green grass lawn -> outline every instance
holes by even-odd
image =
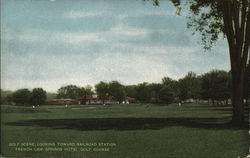
[[[49,157],[62,158],[137,158],[190,157],[221,157],[226,158],[230,157],[235,158],[239,156],[243,157],[248,154],[249,140],[247,127],[235,127],[228,123],[231,118],[231,107],[213,107],[205,105],[191,104],[186,104],[179,108],[177,104],[165,105],[153,105],[149,104],[135,105],[129,105],[110,105],[106,106],[98,105],[87,106],[71,105],[66,108],[65,106],[42,106],[35,108],[30,107],[1,105],[1,109],[2,113],[1,118],[1,155],[5,157],[34,157],[45,158]],[[51,143],[41,149],[49,151],[37,151],[40,143]],[[57,143],[72,143],[65,146],[59,146]],[[27,147],[25,143],[35,143]],[[13,146],[13,143],[19,143],[18,147]],[[34,151],[17,151],[20,150],[27,150],[31,149]],[[64,151],[51,151],[56,149]],[[98,150],[110,150],[108,151],[96,151]],[[107,146],[102,146],[105,142]]]

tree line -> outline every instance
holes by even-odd
[[[105,82],[101,81],[95,86],[97,94],[103,99],[107,98],[109,96],[113,96],[116,100],[120,101],[128,97],[134,98],[137,102],[146,103],[162,103],[167,104],[173,102],[180,102],[188,99],[205,100],[211,100],[212,104],[219,103],[226,103],[231,96],[231,77],[230,73],[222,70],[213,70],[209,72],[202,75],[198,75],[192,72],[190,72],[182,78],[175,80],[169,77],[164,77],[160,83],[149,83],[145,82],[134,85],[123,85],[117,81]]]
[[[1,89],[1,101],[0,99],[1,104],[5,104],[14,103],[18,105],[42,105],[45,103],[47,96],[46,91],[41,88],[34,88],[34,89],[30,91],[29,89],[23,88],[24,89],[19,89],[13,92],[11,91],[5,91]]]
[[[124,85],[117,81],[113,81],[107,82],[101,81],[94,86],[94,89],[92,86],[88,85],[84,87],[80,87],[75,85],[71,85],[63,86],[57,90],[57,93],[48,93],[41,88],[35,88],[31,91],[27,89],[19,89],[14,92],[1,90],[1,104],[4,104],[13,102],[20,105],[41,105],[45,103],[46,99],[48,100],[57,98],[58,99],[75,99],[89,95],[97,94],[103,102],[109,97],[111,97],[115,100],[121,102],[126,99],[130,98],[133,102],[148,103],[162,103],[167,104],[173,102],[179,102],[184,101],[188,99],[203,100],[207,100],[211,102],[211,104],[227,104],[231,96],[231,76],[230,72],[225,71],[221,70],[211,70],[211,71],[201,75],[198,75],[193,72],[189,72],[183,77],[177,80],[167,77],[162,78],[161,83],[149,83],[145,82],[134,85]],[[248,98],[247,87],[244,94],[244,98]]]

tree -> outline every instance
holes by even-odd
[[[164,77],[162,80],[162,84],[164,87],[164,85],[169,87],[169,89],[170,87],[174,97],[178,97],[179,92],[178,85],[179,84],[178,81],[171,79],[173,78],[168,77]]]
[[[79,86],[77,90],[76,89],[76,94],[77,98],[88,95],[88,92],[90,91],[88,91],[83,87],[80,88]]]
[[[172,102],[174,98],[174,94],[173,89],[170,85],[164,85],[161,89],[159,94],[159,98],[163,101],[168,104]]]
[[[210,78],[209,73],[205,73],[207,74],[202,75],[201,80],[201,88],[200,93],[201,99],[207,100],[211,99],[211,96],[210,96],[212,92],[209,91],[211,91],[210,88]]]
[[[146,82],[142,83],[141,83],[137,85],[136,90],[136,99],[142,102],[146,102],[149,101],[150,97],[150,95],[149,84]]]
[[[200,80],[196,74],[192,72],[188,72],[188,74],[183,78],[179,79],[178,87],[179,89],[179,95],[180,99],[188,99],[192,98],[195,99],[199,98],[200,86]]]
[[[87,85],[83,88],[85,88],[85,94],[88,95],[93,95],[95,93],[91,90],[94,88],[90,85]]]
[[[45,91],[41,88],[34,88],[31,93],[30,98],[30,103],[34,105],[41,105],[45,103],[47,95],[46,97],[46,91]]]
[[[124,101],[125,96],[125,92],[124,87],[122,84],[117,81],[111,81],[109,84],[109,95],[114,97],[115,100],[119,101],[120,104],[123,99]]]
[[[28,104],[29,104],[30,98],[30,91],[27,89],[20,89],[16,91],[13,93],[13,101],[17,104],[23,105]]]
[[[13,93],[9,94],[6,96],[6,103],[8,104],[13,102]]]
[[[148,85],[149,87],[151,101],[149,102],[154,103],[159,103],[161,102],[160,97],[160,92],[161,94],[160,90],[162,89],[163,85],[160,83],[152,83]]]
[[[243,97],[245,85],[245,80],[247,60],[249,55],[250,37],[250,0],[170,0],[177,8],[178,13],[180,13],[180,10],[183,5],[189,5],[189,10],[190,14],[189,18],[188,27],[193,29],[201,33],[202,41],[205,49],[209,49],[214,43],[218,38],[221,33],[227,38],[229,49],[230,61],[231,65],[232,87],[231,91],[232,93],[232,98],[233,110],[232,121],[240,124],[244,122],[244,106]],[[154,5],[159,5],[159,0],[152,0]]]
[[[9,103],[12,101],[12,96],[13,92],[8,90],[4,90],[0,89],[1,99],[0,100],[0,104],[4,104]]]
[[[102,100],[103,104],[105,103],[105,99],[109,96],[109,84],[105,82],[102,81],[97,84],[95,86],[96,91],[101,100]]]
[[[76,99],[84,95],[84,88],[81,88],[75,85],[67,85],[69,86],[62,87],[59,89],[58,90],[57,98],[65,98]]]
[[[137,92],[136,91],[136,87],[138,86],[134,85],[128,85],[124,87],[126,96],[134,98],[136,98]]]
[[[250,57],[247,65],[246,75],[245,78],[246,76],[245,83],[246,86],[244,87],[246,87],[244,93],[244,97],[247,101],[248,99],[248,105],[250,102],[249,98],[250,100]]]
[[[230,90],[231,86],[230,82],[231,78],[230,77],[230,73],[220,70],[213,70],[209,72],[202,75],[201,84],[201,95],[203,99],[211,99],[213,103],[214,106],[214,100],[220,101],[224,101],[229,99],[231,95]]]
[[[174,80],[168,77],[164,77],[162,80],[162,87],[159,92],[159,98],[166,103],[168,103],[172,102],[172,101],[177,94],[178,92],[177,85],[177,81]]]
[[[55,93],[47,92],[46,95],[46,99],[49,100],[56,99],[57,98],[57,94]]]
[[[87,95],[93,95],[94,93],[92,90],[92,86],[90,85],[86,85],[85,87],[80,89],[80,92],[81,96],[84,96],[84,98],[82,102],[84,104],[86,104],[87,99]]]

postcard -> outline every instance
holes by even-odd
[[[6,0],[1,0],[1,150],[0,154],[1,158],[158,158],[212,158],[216,157],[227,158],[240,158],[247,157],[249,150],[249,81],[250,67],[249,63],[250,27],[250,1],[206,1],[191,0],[187,1],[177,0],[161,1],[153,0]]]

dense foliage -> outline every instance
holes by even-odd
[[[80,87],[73,85],[64,86],[58,89],[58,93],[47,93],[41,88],[34,88],[31,92],[27,89],[20,89],[14,92],[10,91],[5,91],[1,90],[1,103],[6,104],[13,103],[23,105],[27,104],[30,105],[41,105],[45,103],[46,99],[49,100],[57,98],[62,99],[77,99],[89,95],[96,93],[99,97],[103,101],[111,97],[114,100],[121,102],[129,98],[134,102],[149,103],[162,103],[167,104],[173,102],[181,102],[192,99],[197,100],[209,100],[213,103],[227,104],[231,96],[231,72],[227,72],[222,70],[211,70],[211,71],[201,75],[198,75],[193,72],[189,72],[183,77],[176,80],[169,77],[163,77],[161,83],[149,83],[145,82],[134,85],[124,85],[117,81],[104,82],[102,81],[95,85],[94,91],[90,85],[84,87]],[[248,96],[246,92],[246,97]]]
[[[57,98],[66,98],[75,99],[79,97],[84,95],[85,91],[85,89],[84,88],[80,88],[74,85],[70,85],[63,87],[59,88],[57,92],[58,94],[57,93]]]
[[[28,104],[29,104],[30,100],[30,98],[31,92],[27,89],[20,89],[16,91],[13,93],[13,101],[17,104],[23,105]]]
[[[47,95],[46,97],[46,91],[45,91],[41,88],[34,88],[31,93],[30,98],[30,103],[33,105],[41,105],[45,103]]]
[[[41,88],[35,88],[31,91],[28,89],[19,89],[13,92],[14,91],[7,91],[1,90],[1,104],[8,104],[25,105],[41,105],[45,103],[47,95],[46,91]]]
[[[97,93],[101,99],[105,99],[110,96],[113,96],[115,99],[120,101],[125,99],[125,97],[134,98],[137,102],[141,102],[143,103],[147,102],[154,103],[164,103],[179,102],[190,99],[203,100],[211,100],[214,105],[215,100],[216,101],[221,103],[222,102],[225,104],[231,96],[231,77],[230,72],[219,70],[213,70],[209,72],[202,75],[197,75],[193,72],[189,72],[186,76],[177,80],[172,79],[169,77],[164,77],[161,83],[149,83],[145,82],[134,85],[123,85],[117,81],[107,82],[100,81],[95,87]]]

